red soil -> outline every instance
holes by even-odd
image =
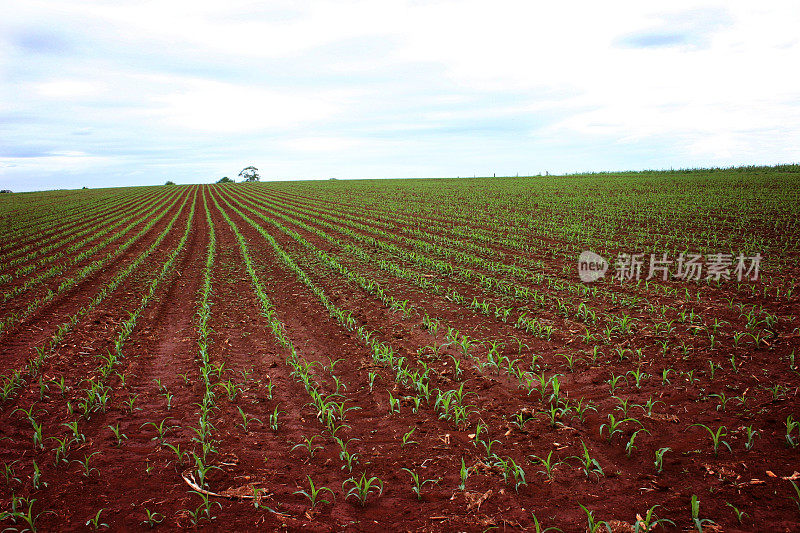
[[[462,375],[457,381],[450,356],[460,358],[460,348],[450,345],[431,358],[429,345],[446,343],[446,328],[434,335],[423,327],[420,315],[406,318],[325,267],[294,240],[267,223],[261,224],[336,305],[352,311],[358,323],[380,332],[409,361],[425,361],[431,369],[431,385],[447,391],[464,382],[477,411],[463,427],[438,418],[432,404],[414,413],[406,400],[397,414],[389,414],[389,396],[411,396],[411,389],[396,382],[393,370],[376,365],[361,341],[329,315],[316,296],[282,262],[262,236],[231,209],[225,209],[244,236],[258,276],[300,355],[317,365],[323,391],[334,392],[335,384],[323,367],[340,358],[333,371],[346,386],[341,392],[351,410],[342,431],[361,458],[351,473],[343,469],[336,442],[324,431],[304,387],[290,374],[286,351],[275,339],[252,288],[236,238],[205,188],[218,242],[212,278],[210,351],[212,363],[225,365],[221,380],[238,383],[242,391],[232,400],[219,384],[213,421],[217,443],[207,489],[237,497],[211,497],[214,518],[196,526],[207,530],[380,531],[386,530],[467,531],[532,529],[532,512],[543,525],[570,531],[585,531],[586,517],[580,503],[623,532],[652,506],[682,529],[690,527],[690,496],[700,496],[700,518],[711,518],[726,531],[798,531],[800,515],[789,479],[799,467],[798,450],[786,446],[786,417],[800,418],[797,372],[791,372],[785,358],[800,346],[791,324],[779,323],[774,336],[756,350],[749,344],[734,346],[726,329],[713,352],[689,325],[678,324],[670,344],[693,346],[686,357],[676,347],[664,356],[652,344],[665,333],[655,333],[646,322],[634,334],[603,345],[597,362],[590,363],[581,323],[544,309],[539,312],[557,331],[548,342],[358,262],[300,227],[291,227],[320,249],[340,255],[343,263],[471,337],[502,342],[502,353],[527,365],[536,353],[548,376],[559,373],[564,393],[572,402],[591,401],[597,412],[588,411],[584,420],[565,417],[553,428],[540,413],[520,428],[510,420],[514,413],[539,413],[550,405],[535,392],[529,395],[505,374],[479,370],[465,360]],[[83,530],[95,513],[114,530],[147,530],[145,508],[164,517],[159,530],[191,527],[191,514],[202,502],[181,476],[194,465],[177,463],[174,452],[159,443],[153,423],[169,425],[166,442],[191,451],[203,390],[198,371],[197,303],[210,235],[200,195],[191,233],[174,269],[138,320],[112,377],[109,407],[86,420],[70,413],[90,379],[97,378],[98,356],[110,349],[119,328],[183,233],[190,204],[155,254],[96,310],[81,320],[43,367],[44,380],[64,379],[69,388],[63,395],[54,384],[41,397],[38,378],[0,406],[0,461],[13,466],[16,476],[0,481],[0,508],[9,510],[12,495],[33,498],[40,530]],[[34,348],[152,242],[171,217],[172,212],[120,258],[0,337],[2,372],[22,367]],[[630,458],[624,445],[639,426],[627,421],[610,440],[600,429],[610,414],[624,418],[606,380],[636,368],[631,354],[621,362],[614,348],[642,348],[642,369],[653,376],[637,389],[631,376],[613,394],[635,404],[658,401],[650,417],[638,406],[628,410],[649,433],[640,433]],[[524,470],[527,483],[515,490],[472,437],[479,421],[486,423],[498,457],[512,457]],[[371,496],[364,507],[345,497],[342,482],[365,471],[383,480],[384,494]],[[72,446],[66,462],[55,463],[55,439],[70,433],[62,424],[76,419],[86,440]],[[453,278],[436,280],[467,295],[502,302],[502,297]],[[307,476],[332,490],[316,508],[295,491],[308,489]],[[723,445],[715,456],[708,433],[695,423],[727,428],[731,452]],[[585,476],[576,457],[583,454],[583,442],[606,475]],[[716,298],[701,312],[735,324],[739,318]],[[44,450],[33,447],[31,424],[20,409],[31,409],[42,426]],[[560,463],[549,480],[532,456],[546,457],[550,450]],[[405,466],[436,482],[425,484],[418,501]],[[764,298],[746,297],[745,301],[784,313],[796,312],[796,301],[783,310]],[[295,445],[314,435],[322,448],[313,455]],[[462,458],[471,472],[464,491],[457,489]],[[668,446],[661,474],[654,467],[655,450]],[[759,434],[748,452],[744,428],[751,425]],[[718,410],[718,395],[745,397]],[[264,490],[261,509],[252,504],[252,486]],[[276,407],[281,413],[277,433],[266,423]],[[116,424],[127,437],[119,446],[108,426]],[[243,431],[239,409],[256,419]],[[33,484],[33,461],[43,474],[38,489]],[[562,354],[582,356],[572,371]],[[89,477],[77,461],[91,453]],[[728,503],[748,513],[740,525]],[[665,297],[658,303],[690,306],[676,297]],[[670,384],[662,387],[661,370],[671,367]],[[401,438],[413,427],[412,444],[400,446]],[[643,307],[629,310],[635,316],[650,316]],[[721,365],[711,380],[708,361]],[[378,375],[370,392],[368,372]],[[485,357],[488,347],[478,346],[474,352]],[[694,369],[695,382],[680,375]],[[137,396],[133,413],[125,401]],[[3,527],[23,527],[6,518]],[[528,345],[518,354],[516,338]],[[782,387],[776,395],[766,389],[777,384]],[[739,367],[734,371],[729,359],[734,354]],[[620,293],[636,294],[639,289],[623,288]],[[272,399],[265,385],[274,384]]]

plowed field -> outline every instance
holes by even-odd
[[[0,468],[0,525],[11,530],[162,529],[337,531],[459,531],[559,529],[577,532],[603,520],[613,531],[656,530],[800,531],[800,360],[798,287],[800,172],[796,166],[709,171],[489,179],[292,182],[113,189],[4,195],[0,200]],[[609,261],[605,278],[581,282],[578,257],[591,250]],[[641,269],[620,280],[627,254],[640,254]],[[698,276],[681,276],[691,254],[702,264]]]

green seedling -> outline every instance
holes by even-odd
[[[179,444],[173,445],[169,443],[164,443],[164,446],[171,450],[175,456],[178,465],[183,465],[187,458],[188,452],[184,450],[182,451]]]
[[[302,490],[295,491],[293,494],[299,494],[308,498],[311,504],[313,510],[317,504],[321,503],[330,504],[330,501],[320,498],[320,494],[325,491],[327,491],[332,495],[335,501],[335,494],[332,489],[324,486],[317,488],[314,483],[311,477],[307,475],[307,478],[310,486],[308,491]]]
[[[614,375],[612,372],[611,376],[607,382],[610,387],[610,394],[614,395],[616,388],[620,386],[619,381],[624,379],[627,385],[627,379],[625,375]]]
[[[100,509],[93,518],[86,521],[85,525],[90,527],[94,530],[98,530],[102,527],[103,528],[109,528],[110,526],[106,523],[100,523],[100,516],[104,509]]]
[[[78,430],[78,421],[73,421],[71,422],[65,422],[60,425],[64,426],[72,431],[72,438],[74,442],[79,443],[85,442],[86,440],[85,436]]]
[[[655,505],[647,510],[644,517],[637,515],[635,524],[634,533],[639,533],[639,531],[646,533],[660,526],[664,528],[667,523],[673,527],[677,526],[674,522],[668,519],[660,518],[655,514],[655,509],[660,505]]]
[[[469,469],[466,467],[463,456],[461,459],[461,465],[459,474],[460,478],[460,483],[458,486],[458,490],[464,491],[466,482],[469,476]]]
[[[151,511],[147,508],[145,508],[146,519],[140,525],[146,525],[151,529],[161,523],[166,517],[162,514],[157,512]]]
[[[718,456],[720,443],[721,444],[725,445],[731,453],[732,451],[730,444],[721,438],[727,436],[727,430],[725,426],[721,426],[715,431],[714,431],[704,424],[697,423],[692,425],[688,427],[694,427],[696,426],[701,427],[706,430],[709,434],[712,441],[714,453],[715,456]]]
[[[716,524],[713,520],[709,519],[703,519],[699,518],[699,509],[700,501],[696,495],[692,495],[690,503],[690,508],[692,523],[699,532],[702,533],[704,525]]]
[[[411,427],[408,432],[405,433],[402,438],[401,443],[401,447],[405,447],[407,445],[414,444],[418,444],[418,442],[411,440],[410,439],[416,429],[415,427]]]
[[[209,495],[198,491],[194,490],[189,492],[199,495],[203,503],[194,511],[190,511],[190,515],[192,518],[193,525],[198,525],[201,520],[213,521],[215,517],[213,514],[213,505],[218,506],[221,510],[222,506],[219,502],[214,501],[214,502],[211,501]]]
[[[641,432],[646,432],[644,433],[650,434],[651,433],[647,430],[643,428],[635,431],[631,436],[629,440],[626,444],[625,450],[628,457],[630,457],[632,453],[636,448],[634,444],[635,439],[637,435]]]
[[[101,452],[94,452],[90,454],[85,454],[83,460],[72,460],[79,464],[82,469],[82,473],[84,477],[90,477],[92,472],[100,472],[95,468],[90,466],[90,461],[94,456],[99,454]]]
[[[579,503],[580,506],[587,515],[587,531],[590,533],[595,533],[601,529],[601,528],[605,528],[608,532],[608,533],[612,533],[612,530],[610,526],[607,522],[598,520],[594,516],[594,511],[589,511],[586,507]]]
[[[745,449],[748,451],[752,449],[755,443],[754,440],[755,436],[760,438],[758,431],[754,430],[751,425],[744,428],[747,438],[745,445]]]
[[[159,440],[163,445],[167,432],[174,428],[174,426],[165,425],[169,417],[167,417],[157,424],[153,422],[149,422],[142,424],[141,428],[148,426],[152,426],[156,431],[157,435],[150,440]]]
[[[426,479],[421,481],[418,474],[414,471],[408,468],[401,468],[410,474],[412,482],[412,490],[416,495],[418,500],[422,500],[422,495],[421,493],[422,489],[426,483],[432,483],[437,484],[441,479]]]
[[[141,408],[135,407],[135,403],[138,398],[138,394],[129,394],[128,398],[124,402],[126,406],[127,406],[130,413],[132,413],[136,410],[141,410]]]
[[[646,415],[646,416],[651,417],[654,409],[656,405],[660,403],[665,406],[665,403],[659,400],[653,400],[652,395],[648,400],[648,401],[642,404],[634,404],[634,406],[642,409]]]
[[[320,450],[324,449],[323,446],[314,446],[313,441],[320,435],[315,435],[309,438],[302,436],[303,442],[297,444],[291,448],[292,451],[298,448],[305,448],[309,454],[310,457],[313,458],[316,452]]]
[[[563,463],[562,461],[557,461],[553,462],[552,458],[553,450],[550,450],[546,458],[534,455],[529,456],[529,460],[534,459],[545,468],[537,472],[546,475],[548,480],[552,480],[554,476],[554,469]]]
[[[587,478],[590,478],[593,473],[598,479],[605,475],[597,459],[591,458],[586,445],[585,442],[581,441],[583,450],[583,454],[580,456],[573,456],[571,457],[579,460],[583,471]]]
[[[344,492],[346,484],[352,485],[350,489],[345,492],[345,501],[351,497],[355,497],[362,507],[366,506],[367,499],[372,492],[377,492],[379,497],[383,494],[384,484],[379,478],[374,476],[369,478],[366,477],[366,473],[362,473],[362,476],[357,480],[353,477],[349,478],[343,482],[342,487]]]
[[[243,428],[244,432],[247,433],[249,425],[254,421],[258,422],[260,424],[264,424],[261,420],[255,417],[248,416],[242,409],[241,407],[237,407],[237,408],[242,419],[242,422],[237,425]]]
[[[339,458],[343,461],[342,470],[346,469],[351,473],[354,463],[358,462],[359,455],[357,453],[353,453],[348,450],[348,446],[351,441],[360,439],[350,439],[345,441],[337,437],[333,437],[340,446]]]
[[[122,445],[122,441],[127,439],[128,437],[120,431],[119,426],[119,422],[114,426],[108,425],[107,427],[111,430],[114,435],[116,440],[116,444],[118,447]]]
[[[617,421],[613,414],[608,414],[608,422],[601,425],[599,429],[600,435],[602,436],[604,428],[608,434],[608,441],[611,441],[615,434],[624,432],[619,426],[626,422],[637,422],[641,427],[642,423],[637,420],[632,418],[625,418]]]
[[[786,420],[785,425],[786,426],[785,439],[789,447],[793,448],[797,448],[800,444],[800,421],[796,421],[793,419],[793,415],[789,415]],[[798,435],[793,435],[797,429]]]
[[[284,412],[278,410],[278,406],[276,406],[273,412],[269,416],[269,425],[272,430],[277,432],[279,428],[279,415]]]
[[[13,465],[19,461],[15,460],[10,463],[4,463],[4,468],[3,473],[6,485],[9,486],[13,482],[21,483],[20,479],[16,477],[16,473]]]
[[[42,474],[39,466],[35,460],[32,460],[33,471],[32,480],[32,485],[35,490],[39,490],[40,488],[47,487],[47,483],[42,481]]]
[[[739,524],[742,524],[743,522],[744,517],[749,516],[744,511],[740,511],[738,508],[729,502],[726,502],[726,505],[730,507],[734,513],[736,517]]]
[[[390,391],[389,394],[389,413],[399,413],[400,411],[400,399],[398,398],[394,398],[391,393]]]

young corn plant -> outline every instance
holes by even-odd
[[[791,483],[794,490],[794,494],[791,498],[797,506],[799,511],[800,509],[800,487],[793,481],[795,480],[790,480],[790,484]]]
[[[598,479],[605,475],[597,459],[591,458],[586,445],[585,442],[581,441],[583,450],[583,454],[580,456],[571,456],[570,458],[578,459],[583,471],[587,478],[591,478],[591,475],[595,475]]]
[[[352,487],[345,492],[345,500],[352,497],[356,498],[360,505],[364,507],[370,494],[376,491],[379,497],[383,494],[384,486],[382,480],[375,476],[367,478],[366,473],[365,471],[357,481],[355,477],[350,477],[342,483],[343,492],[348,484]]]
[[[401,447],[404,447],[411,444],[418,444],[418,442],[411,440],[410,441],[411,437],[412,436],[416,429],[415,427],[411,427],[408,432],[407,432],[402,436],[401,443]]]
[[[560,529],[553,526],[543,529],[538,519],[534,513],[531,513],[534,524],[534,530],[533,528],[534,533],[547,533],[552,531],[562,533],[564,532]]]
[[[312,509],[321,503],[330,504],[331,502],[320,497],[320,494],[326,491],[330,493],[335,501],[335,494],[333,490],[324,486],[317,488],[314,483],[311,477],[307,475],[307,477],[309,484],[309,490],[299,490],[294,492],[293,494],[299,494],[308,498],[311,504]]]
[[[34,514],[33,509],[33,505],[36,499],[29,499],[12,495],[11,502],[11,511],[0,513],[0,518],[6,518],[10,519],[15,523],[20,521],[28,527],[20,531],[30,531],[34,533],[37,531],[36,524],[39,518],[43,513]],[[10,531],[17,531],[17,528],[6,528]]]
[[[524,410],[513,414],[511,417],[512,422],[521,430],[524,430],[525,424],[534,419],[530,412]]]
[[[487,459],[492,459],[495,455],[491,451],[494,444],[498,444],[501,442],[498,440],[494,440],[488,439],[490,440],[480,440],[481,444],[485,447],[486,455]]]
[[[166,443],[163,445],[172,451],[176,459],[178,465],[183,465],[187,458],[189,452],[185,450],[181,450],[180,444],[172,445],[174,444]]]
[[[303,442],[297,444],[291,448],[292,451],[298,448],[305,448],[309,454],[309,458],[313,458],[316,452],[319,450],[325,449],[320,445],[314,445],[313,442],[320,435],[314,435],[309,438],[302,435]]]
[[[620,380],[625,380],[627,386],[627,377],[624,375],[614,375],[612,372],[611,376],[607,382],[610,387],[610,392],[613,397],[615,393],[616,388],[620,386]]]
[[[352,472],[353,465],[358,463],[359,454],[348,451],[348,446],[351,441],[360,439],[355,438],[345,441],[338,437],[334,437],[337,443],[340,447],[339,457],[343,464],[341,468],[342,470],[346,469],[350,472]]]
[[[731,508],[735,515],[739,524],[742,524],[744,519],[744,518],[749,515],[745,512],[740,510],[735,506],[729,502],[726,502],[726,505]]]
[[[721,426],[715,431],[703,424],[697,423],[690,426],[690,428],[696,426],[701,427],[708,432],[712,441],[713,448],[715,457],[718,456],[720,443],[724,445],[732,452],[730,444],[721,438],[727,436],[727,430],[725,426]]]
[[[441,479],[430,479],[420,480],[419,474],[412,470],[404,467],[402,469],[410,474],[412,483],[411,489],[414,493],[418,500],[422,501],[422,489],[426,483],[438,484]]]
[[[167,420],[169,420],[169,417],[165,417],[161,422],[157,424],[154,422],[149,422],[142,424],[141,428],[148,426],[153,426],[157,434],[150,440],[158,440],[162,445],[165,441],[166,434],[176,426],[172,426],[166,425]]]
[[[635,370],[630,370],[625,374],[633,376],[635,385],[637,389],[640,389],[644,381],[650,378],[650,375],[642,371],[641,367],[639,367]]]
[[[502,470],[501,475],[503,476],[504,482],[508,484],[513,477],[515,489],[516,493],[521,486],[527,485],[527,483],[524,470],[510,457],[506,457],[505,459],[495,456],[495,466],[500,466]]]
[[[655,455],[654,465],[658,473],[661,473],[663,469],[663,458],[665,453],[672,450],[668,447],[663,447],[656,450]]]
[[[400,398],[394,398],[389,391],[389,413],[391,414],[400,412]]]
[[[219,466],[207,464],[203,456],[192,452],[195,460],[195,468],[193,472],[196,476],[199,487],[203,488],[207,487],[206,479],[209,473],[212,469],[221,470]]]
[[[698,532],[702,533],[704,525],[714,525],[716,524],[713,520],[709,519],[703,519],[699,518],[699,510],[700,502],[697,495],[692,495],[690,502],[690,511],[691,515],[692,523]]]
[[[167,405],[167,410],[170,411],[172,406],[172,401],[175,395],[167,391],[163,393],[164,398],[165,397]]]
[[[793,415],[789,415],[786,420],[785,424],[786,430],[785,435],[785,439],[788,446],[792,448],[797,448],[800,444],[800,421],[796,421],[793,419]]]
[[[760,438],[758,431],[754,430],[751,425],[744,428],[746,436],[745,448],[748,452],[752,449],[755,444],[754,440],[755,436]]]
[[[235,383],[232,379],[227,379],[229,380],[223,382],[219,382],[219,386],[224,390],[228,397],[229,401],[233,402],[239,394],[241,390],[239,385]]]
[[[532,459],[538,461],[539,465],[540,463],[545,470],[539,470],[538,473],[544,474],[548,480],[552,480],[554,477],[554,469],[563,463],[563,461],[557,461],[553,462],[552,458],[553,450],[550,450],[546,457],[542,457],[534,455],[529,456],[529,460],[533,463]]]
[[[267,399],[272,401],[273,397],[273,390],[275,386],[271,379],[272,378],[268,376],[267,378],[267,382],[265,386],[267,393]]]
[[[85,525],[89,527],[94,530],[98,530],[101,528],[109,528],[110,526],[106,523],[100,522],[100,516],[104,509],[101,508],[96,514],[95,516],[86,521]]]
[[[656,405],[660,403],[665,406],[665,403],[659,400],[653,400],[652,395],[648,400],[642,404],[633,404],[634,407],[638,407],[642,409],[647,417],[651,417],[654,409]]]
[[[71,444],[75,441],[66,437],[61,438],[57,437],[50,437],[48,438],[55,441],[58,443],[54,449],[55,454],[54,465],[58,465],[61,461],[67,463],[68,461],[66,458],[70,448]]]
[[[637,514],[634,529],[634,533],[639,533],[640,531],[646,533],[659,527],[665,528],[667,524],[676,527],[676,525],[673,521],[664,518],[660,518],[656,515],[655,510],[660,505],[655,505],[647,510],[644,517]]]
[[[111,430],[114,435],[116,442],[117,447],[121,447],[123,440],[128,440],[128,437],[120,431],[119,426],[119,422],[113,426],[109,425],[107,427]]]
[[[99,472],[98,469],[90,466],[90,461],[94,456],[99,454],[101,452],[94,452],[90,454],[85,454],[83,460],[73,460],[81,466],[83,476],[87,478],[91,476],[92,472]]]
[[[4,463],[4,468],[3,473],[5,482],[7,486],[11,486],[12,482],[21,483],[21,480],[17,476],[13,465],[19,461],[15,460],[10,463]]]
[[[38,490],[43,487],[47,487],[47,483],[42,481],[42,474],[40,468],[35,460],[32,461],[33,470],[33,474],[31,479],[33,488],[36,490]]]
[[[551,403],[548,409],[540,412],[540,413],[545,415],[549,425],[551,428],[555,428],[559,426],[565,426],[560,420],[564,414],[567,408],[561,407],[554,403]]]
[[[732,398],[727,397],[724,391],[718,394],[717,393],[709,395],[710,398],[717,398],[719,402],[715,409],[719,411],[725,412],[728,403]]]
[[[582,422],[584,422],[586,414],[589,410],[596,412],[598,411],[592,404],[591,406],[591,401],[587,401],[584,406],[584,399],[585,398],[581,397],[575,405],[571,406],[575,413],[574,417],[578,418]]]
[[[621,411],[623,418],[628,418],[628,413],[631,407],[637,406],[636,404],[630,405],[630,399],[626,398],[624,399],[618,396],[613,396],[613,398],[617,400],[619,404],[614,409]]]
[[[135,403],[138,398],[138,394],[130,394],[124,402],[128,409],[129,413],[131,413],[131,414],[136,410],[141,410],[141,408],[135,407]]]
[[[34,448],[44,449],[42,434],[42,423],[37,421],[36,418],[37,413],[34,412],[34,406],[32,406],[27,410],[20,408],[15,409],[14,413],[20,411],[25,414],[32,427],[32,440]]]
[[[469,469],[466,467],[465,462],[463,457],[461,457],[461,465],[459,473],[460,480],[460,484],[458,486],[458,490],[464,491],[466,483],[469,477]]]
[[[140,524],[146,526],[151,529],[161,523],[166,517],[162,514],[157,512],[151,511],[147,508],[144,509],[146,515],[146,519]]]
[[[202,499],[202,504],[193,511],[189,511],[189,513],[193,526],[198,526],[201,520],[206,520],[210,522],[216,518],[213,513],[213,505],[218,506],[221,510],[222,506],[219,502],[211,501],[209,495],[202,492],[192,490],[190,492],[198,495]]]
[[[273,431],[277,432],[279,428],[279,415],[285,412],[279,411],[278,406],[275,406],[273,413],[269,413],[269,426]]]
[[[626,418],[617,420],[613,414],[608,414],[608,422],[601,425],[599,429],[600,435],[603,435],[604,428],[608,434],[607,440],[610,442],[615,434],[620,433],[624,433],[620,427],[622,423],[629,422],[635,422],[642,426],[641,422],[635,419],[631,418]]]
[[[788,388],[780,383],[777,383],[768,387],[766,386],[762,387],[770,393],[773,401],[777,401],[783,398],[787,392]]]
[[[238,425],[243,429],[245,433],[248,433],[248,428],[251,423],[255,421],[262,425],[263,423],[261,420],[255,417],[249,416],[242,410],[242,408],[237,406],[237,408],[242,419],[242,420]]]
[[[647,430],[643,428],[635,431],[631,436],[625,447],[626,454],[629,458],[636,447],[634,443],[637,436],[640,432],[644,432],[648,434],[651,433]]]
[[[593,511],[589,511],[586,507],[579,503],[580,506],[587,515],[587,528],[586,528],[589,533],[596,533],[602,529],[600,528],[605,528],[608,533],[612,533],[611,526],[607,522],[596,519]]]

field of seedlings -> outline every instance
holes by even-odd
[[[314,531],[800,531],[800,166],[714,170],[486,179],[326,181],[147,187],[0,195],[0,526],[5,531],[196,529],[227,531],[271,530]],[[607,260],[605,277],[583,282],[578,258],[588,250]]]

